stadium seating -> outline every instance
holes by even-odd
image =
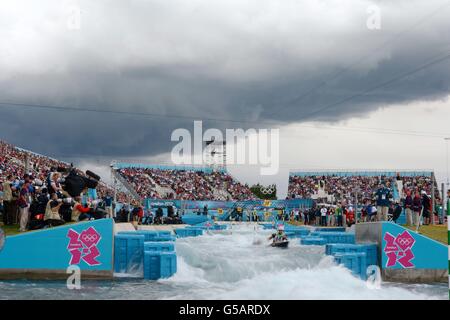
[[[148,198],[159,199],[200,200],[234,200],[238,201],[243,200],[253,200],[257,199],[248,186],[240,183],[225,171],[221,170],[215,171],[209,170],[205,168],[201,170],[192,168],[179,167],[145,166],[134,166],[130,164],[129,167],[124,166],[120,166],[116,169],[122,177],[132,186],[142,199]]]
[[[357,189],[359,198],[362,201],[373,199],[374,194],[382,181],[389,183],[393,192],[394,200],[398,200],[404,196],[402,193],[406,190],[426,191],[430,195],[432,191],[432,185],[436,183],[432,176],[431,172],[414,171],[408,172],[382,171],[376,171],[358,172],[291,172],[289,179],[288,193],[289,197],[322,199],[323,198],[331,198],[333,202],[339,202],[346,199],[349,194],[353,194]],[[435,187],[435,194],[436,200],[440,198],[439,193]],[[396,182],[398,178],[401,183],[401,192],[399,189]]]

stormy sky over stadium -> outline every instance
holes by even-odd
[[[258,177],[257,171],[236,168],[236,175],[245,181],[287,184],[287,169],[372,168],[434,169],[441,181],[446,174],[446,146],[443,138],[450,135],[450,2],[441,0],[374,1],[362,0],[283,0],[191,0],[113,1],[45,1],[35,2],[17,0],[0,3],[0,139],[43,154],[96,167],[100,172],[111,159],[142,159],[167,161],[174,143],[170,141],[171,132],[177,128],[192,129],[194,119],[203,121],[204,128],[281,128],[280,177]],[[379,27],[369,26],[379,12]]]

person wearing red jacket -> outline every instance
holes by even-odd
[[[77,197],[73,200],[75,200],[75,203],[72,210],[72,221],[78,221],[89,220],[90,216],[87,214],[89,213],[91,209],[88,207],[84,207],[81,203],[81,197]]]

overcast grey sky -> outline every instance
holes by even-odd
[[[450,135],[449,123],[450,59],[443,58],[450,53],[450,2],[441,0],[368,1],[364,0],[296,0],[244,0],[44,1],[13,0],[0,2],[0,102],[40,105],[137,113],[142,115],[79,111],[65,111],[9,104],[0,104],[0,138],[37,152],[95,167],[102,173],[111,159],[165,159],[174,145],[169,136],[175,128],[193,128],[192,118],[245,120],[251,123],[204,120],[204,128],[271,127],[267,121],[279,121],[273,126],[281,129],[281,160],[283,171],[292,168],[428,168],[436,170],[441,181],[446,174],[444,135]],[[371,30],[367,27],[368,9],[374,4],[381,10],[381,29]],[[393,134],[383,134],[383,130],[368,132],[354,127],[378,128],[431,133],[436,137]],[[232,173],[246,181],[268,180],[246,168],[232,168]],[[287,183],[287,173],[272,178],[280,185]],[[76,10],[81,11],[79,28],[73,23]],[[193,117],[185,119],[170,116]]]

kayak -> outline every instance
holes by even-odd
[[[272,247],[287,248],[289,243],[289,241],[285,240],[286,241],[273,242],[271,245]]]

